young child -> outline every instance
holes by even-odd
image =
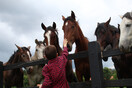
[[[38,85],[39,87],[40,88],[69,88],[69,87],[66,77],[65,67],[68,60],[67,58],[68,54],[67,43],[68,42],[67,39],[64,39],[63,44],[64,49],[63,50],[61,56],[58,57],[57,51],[55,46],[51,45],[46,47],[45,50],[45,57],[49,60],[47,65],[44,66],[43,69],[42,73],[44,77],[44,81],[43,84]]]

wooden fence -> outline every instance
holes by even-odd
[[[91,78],[92,81],[88,82],[80,82],[68,84],[70,85],[70,88],[97,88],[114,87],[119,87],[128,86],[132,86],[132,79],[128,79],[116,80],[104,80],[103,74],[103,70],[102,61],[101,55],[103,55],[103,57],[117,56],[118,55],[125,54],[119,50],[115,50],[105,51],[101,53],[100,47],[98,43],[96,42],[90,42],[88,45],[88,51],[83,51],[76,54],[69,54],[68,57],[69,60],[82,58],[87,57],[89,57],[90,66]],[[0,62],[0,88],[3,88],[3,71],[7,70],[11,70],[12,69],[24,67],[36,65],[46,63],[48,62],[43,59],[40,60],[34,61],[33,61],[25,63],[18,63],[11,65],[3,66],[3,62]],[[39,88],[37,87],[31,87],[34,88]],[[30,87],[25,87],[28,88],[32,88]]]

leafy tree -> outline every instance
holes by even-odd
[[[109,80],[110,80],[110,79],[112,75],[112,73],[110,69],[106,67],[104,67],[103,71],[104,75],[104,79]]]

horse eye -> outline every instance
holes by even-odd
[[[38,51],[38,49],[35,50]]]
[[[126,27],[130,27],[132,25],[130,24],[126,24]]]
[[[71,26],[72,29],[74,29],[74,26]]]
[[[26,57],[26,55],[24,54],[22,54],[22,57]]]

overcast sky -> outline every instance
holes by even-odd
[[[58,31],[59,33],[59,38],[60,44],[62,47],[63,38],[63,34],[62,27],[63,23],[62,19],[62,15],[66,17],[71,15],[71,10],[74,11],[77,20],[85,36],[91,41],[95,41],[96,39],[94,32],[98,22],[106,22],[111,16],[111,20],[110,24],[115,26],[116,28],[118,23],[119,25],[121,21],[119,15],[123,15],[124,13],[132,11],[132,0],[0,0],[0,61],[7,62],[10,57],[17,49],[14,44],[16,44],[20,46],[31,46],[31,52],[33,56],[35,49],[35,42],[34,44],[35,39],[42,40],[44,39],[43,36],[44,31],[42,30],[41,26],[40,26],[42,22],[47,26],[52,25],[53,22],[56,22]],[[109,62],[103,64],[108,67],[113,68],[113,64],[109,59]],[[74,52],[74,51],[75,50],[71,51]]]

